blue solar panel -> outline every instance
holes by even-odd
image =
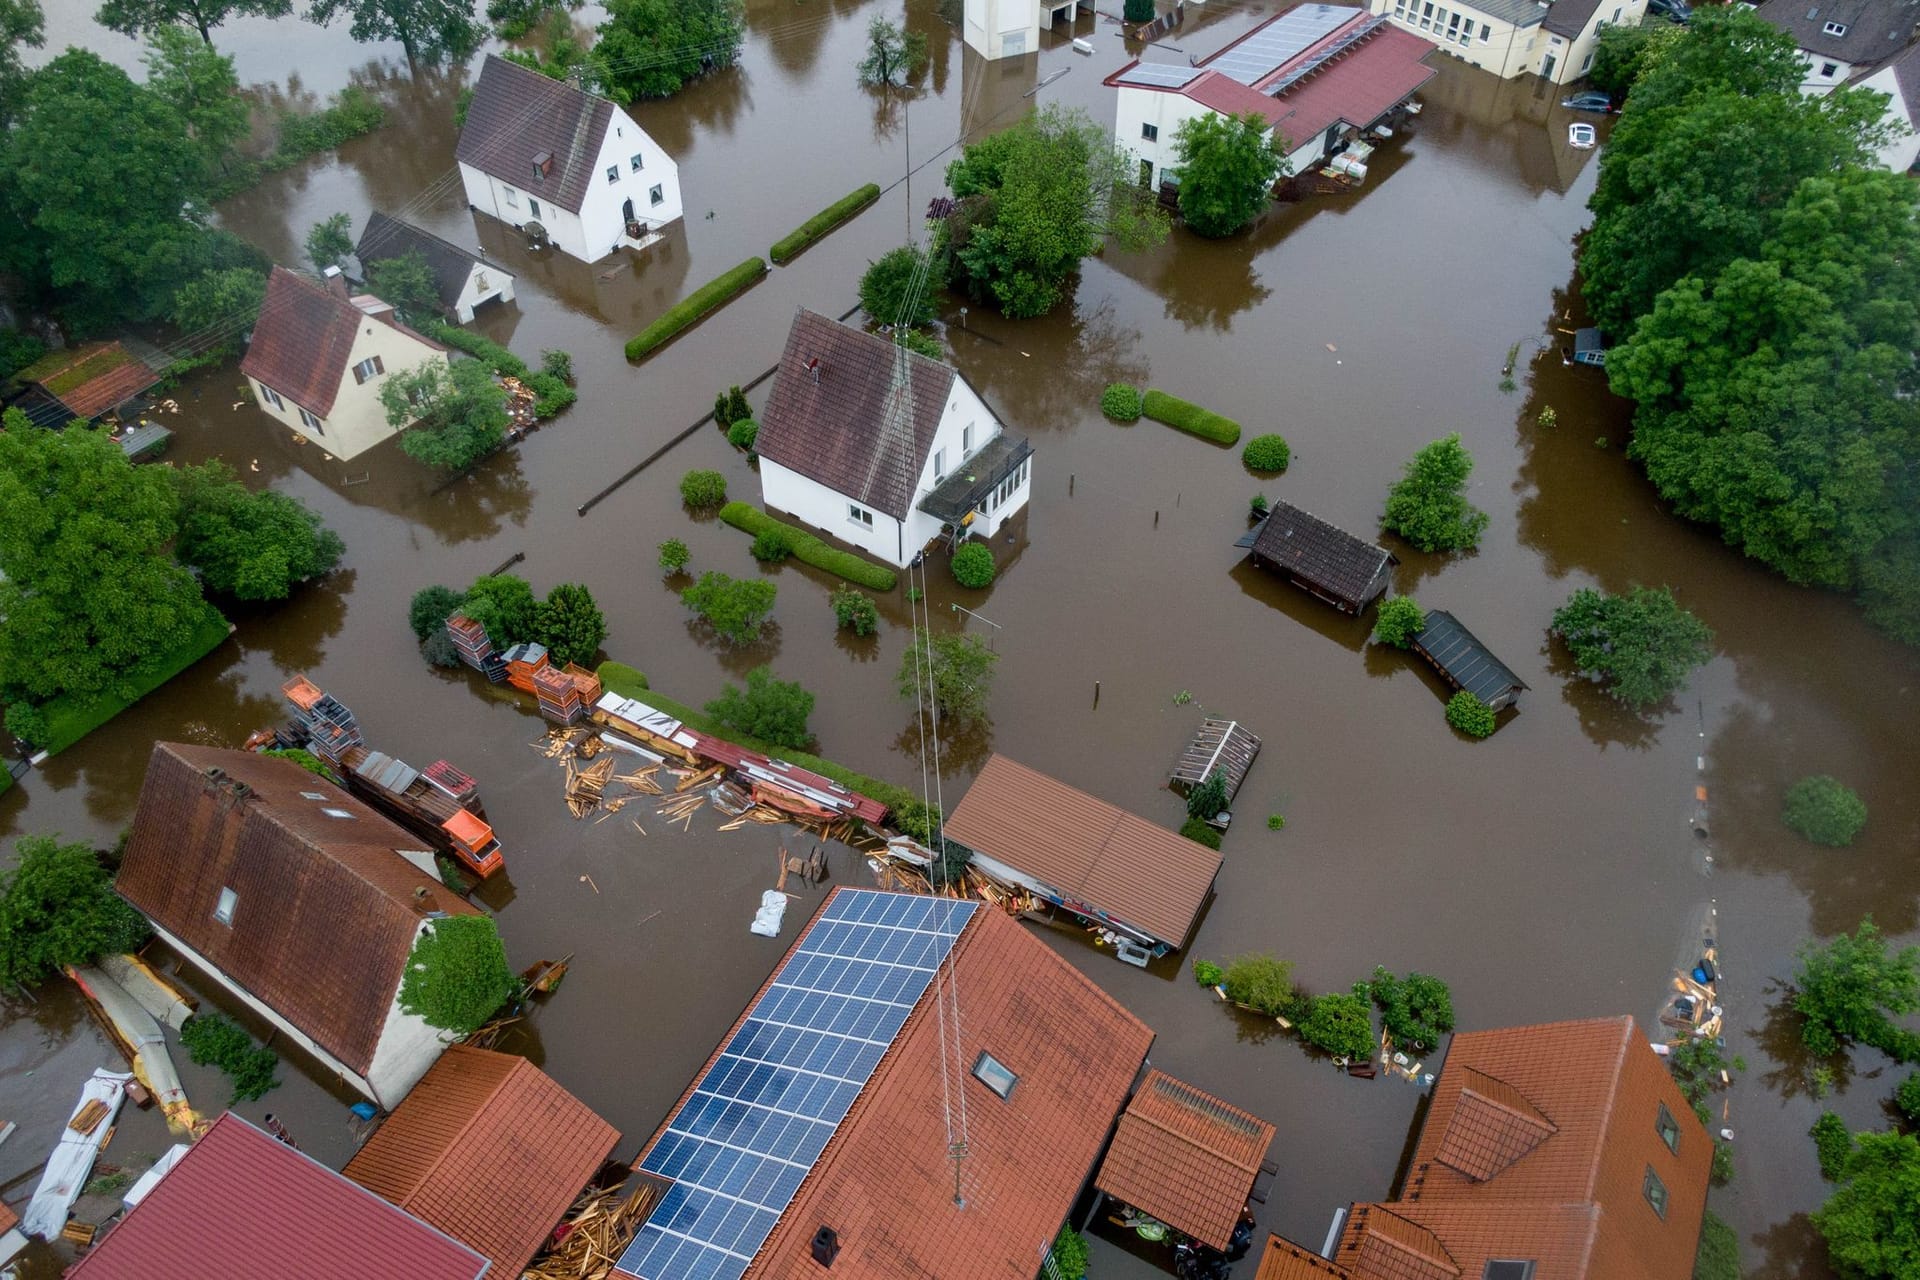
[[[621,1258],[620,1269],[648,1280],[738,1280],[772,1230],[908,1018],[976,908],[976,903],[868,890],[842,890],[793,946],[777,978],[762,992],[640,1166],[675,1182]]]

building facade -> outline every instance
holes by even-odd
[[[1802,92],[1820,97],[1853,80],[1857,75],[1891,61],[1920,35],[1920,0],[1769,0],[1758,7],[1757,16],[1793,38],[1807,67]]]
[[[1391,19],[1398,28],[1428,36],[1445,52],[1506,79],[1535,74],[1554,84],[1569,84],[1590,72],[1599,33],[1606,25],[1638,25],[1646,13],[1646,0],[1552,0],[1551,4],[1528,0],[1370,0],[1373,11]]]

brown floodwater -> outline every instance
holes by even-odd
[[[1171,825],[1182,816],[1164,776],[1203,710],[1240,718],[1264,739],[1193,956],[1274,951],[1315,989],[1340,989],[1380,964],[1445,976],[1465,1027],[1654,1010],[1703,910],[1720,911],[1731,1045],[1751,1066],[1728,1095],[1738,1178],[1713,1203],[1738,1229],[1751,1275],[1822,1275],[1808,1213],[1824,1195],[1805,1130],[1822,1106],[1879,1125],[1895,1074],[1869,1053],[1815,1100],[1780,995],[1799,938],[1847,929],[1868,911],[1892,934],[1916,932],[1915,654],[1872,632],[1843,598],[1793,588],[1667,513],[1621,450],[1629,417],[1597,372],[1561,363],[1573,298],[1571,238],[1585,222],[1595,153],[1569,150],[1558,90],[1499,82],[1443,57],[1422,118],[1377,153],[1364,190],[1276,209],[1247,234],[1089,261],[1067,306],[1027,323],[942,301],[954,362],[1037,451],[1034,497],[987,592],[961,592],[936,566],[929,596],[937,625],[979,629],[1001,654],[988,727],[941,744],[941,790],[950,804],[993,749]],[[576,508],[777,358],[794,308],[845,311],[864,263],[912,235],[959,135],[1003,125],[1038,100],[1113,115],[1101,78],[1128,54],[1112,23],[1082,17],[1092,59],[1051,37],[1029,58],[985,65],[915,0],[909,21],[933,37],[933,64],[917,96],[876,97],[852,80],[874,4],[752,0],[742,66],[632,114],[678,157],[689,217],[636,263],[541,258],[464,208],[452,171],[452,105],[471,68],[409,76],[398,50],[293,23],[236,20],[216,36],[269,103],[365,85],[388,106],[389,127],[271,180],[222,209],[222,222],[291,263],[310,223],[335,211],[403,213],[519,274],[519,303],[483,314],[478,327],[530,358],[549,346],[573,353],[580,403],[515,449],[448,485],[388,446],[341,464],[240,407],[231,365],[181,387],[176,460],[216,457],[313,505],[348,542],[344,569],[281,607],[235,611],[238,633],[210,657],[0,798],[0,838],[47,830],[104,842],[129,821],[154,739],[231,743],[280,716],[279,683],[304,670],[355,709],[375,745],[421,763],[445,754],[480,778],[511,877],[486,892],[515,963],[576,952],[568,982],[509,1038],[623,1130],[622,1155],[637,1150],[785,946],[744,931],[785,831],[574,823],[525,698],[421,663],[403,619],[408,596],[430,581],[459,585],[513,558],[536,586],[585,581],[609,615],[608,652],[695,704],[762,661],[813,689],[821,753],[906,785],[921,777],[920,746],[893,687],[908,611],[896,592],[872,641],[835,634],[822,575],[797,565],[757,570],[740,533],[682,511],[674,485],[689,467],[719,467],[737,495],[757,493],[752,470],[705,429],[580,517]],[[1446,727],[1437,679],[1402,655],[1365,646],[1365,627],[1247,567],[1232,545],[1259,490],[1359,531],[1374,529],[1386,487],[1416,446],[1457,430],[1477,459],[1472,496],[1493,518],[1480,551],[1448,559],[1402,549],[1397,589],[1459,616],[1531,686],[1493,739],[1472,744]],[[1419,1091],[1395,1080],[1354,1081],[1220,1007],[1171,964],[1137,972],[1063,931],[1040,935],[1157,1029],[1156,1063],[1274,1121],[1279,1177],[1260,1223],[1317,1246],[1337,1204],[1386,1194],[1406,1146]],[[1544,633],[1550,612],[1576,587],[1666,583],[1716,631],[1716,655],[1668,709],[1628,716],[1569,673]],[[16,1137],[0,1149],[0,1191],[21,1203],[84,1072],[114,1059],[73,998],[57,986],[6,1007],[0,1061]],[[641,365],[627,364],[620,343],[679,297],[867,180],[889,187],[880,203]],[[1148,422],[1119,427],[1098,414],[1099,388],[1120,378],[1159,386],[1292,441],[1295,462],[1278,480],[1248,475],[1233,452]],[[781,588],[774,629],[746,649],[722,647],[689,623],[653,550],[670,535],[690,543],[694,569],[767,574]],[[1839,775],[1866,798],[1873,821],[1853,849],[1817,851],[1779,826],[1781,787],[1813,771]],[[306,1149],[337,1167],[352,1151],[344,1098],[288,1058],[280,1089],[240,1110],[281,1114]],[[1215,49],[1275,6],[1210,3],[1170,40],[1184,53]],[[51,31],[133,66],[135,50],[64,11]],[[1151,1275],[1164,1259],[1101,1241],[1099,1275]],[[158,1121],[130,1115],[108,1157],[162,1149]],[[1698,782],[1712,797],[1712,862],[1689,827]],[[867,878],[851,851],[834,850],[833,881]],[[220,1082],[192,1069],[194,1097],[217,1108]],[[1499,369],[1519,343],[1518,389],[1502,393]]]

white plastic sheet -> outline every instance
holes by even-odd
[[[763,891],[761,903],[749,928],[752,933],[767,937],[775,937],[779,935],[788,900],[786,894],[777,890]]]
[[[88,1102],[96,1100],[108,1105],[108,1114],[87,1134],[78,1134],[64,1124],[37,1189],[22,1216],[21,1229],[29,1236],[49,1239],[59,1234],[65,1224],[68,1213],[88,1178],[98,1152],[116,1118],[133,1074],[99,1069],[92,1074],[69,1118],[75,1117]]]

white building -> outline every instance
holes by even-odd
[[[1283,140],[1291,173],[1301,173],[1369,129],[1407,101],[1436,72],[1424,62],[1435,46],[1358,7],[1308,2],[1286,10],[1194,65],[1133,61],[1103,81],[1118,90],[1115,139],[1134,153],[1143,185],[1156,186],[1173,177],[1178,164],[1177,133],[1186,120],[1209,114],[1261,114]]]
[[[242,367],[261,409],[296,433],[312,440],[340,459],[350,459],[395,434],[378,395],[388,376],[430,362],[447,363],[446,349],[403,324],[391,306],[370,294],[352,295],[339,268],[330,268],[320,283],[276,265]]]
[[[1646,12],[1646,0],[1475,0],[1370,0],[1373,12],[1388,16],[1401,29],[1422,34],[1436,41],[1445,52],[1506,79],[1535,74],[1554,84],[1567,84],[1589,73],[1599,32],[1607,25],[1639,25]]]
[[[1809,95],[1824,95],[1853,79],[1859,71],[1885,63],[1914,41],[1920,22],[1920,0],[1768,0],[1757,8],[1758,17],[1793,37],[1808,67],[1801,89]]]
[[[965,0],[963,15],[963,38],[966,45],[991,60],[1023,56],[1038,51],[1039,31],[1058,25],[1071,25],[1079,9],[1094,10],[1093,0]]]
[[[472,322],[476,308],[490,301],[511,302],[515,297],[515,276],[438,236],[375,210],[370,216],[355,251],[363,272],[371,272],[377,263],[418,253],[432,273],[443,313],[459,324]]]
[[[617,104],[493,55],[486,57],[455,152],[470,207],[546,241],[572,257],[593,263],[622,247],[645,248],[661,227],[684,216],[676,163]]]
[[[944,533],[990,538],[1027,503],[1031,487],[1029,443],[1008,434],[980,397],[949,364],[902,350],[890,341],[803,309],[796,315],[756,440],[764,503],[896,567],[904,567]]]
[[[1884,118],[1891,137],[1879,150],[1878,162],[1893,172],[1908,172],[1920,161],[1920,44],[1915,44],[1893,58],[1855,78],[1855,86],[1889,95]]]
[[[292,763],[249,752],[162,742],[155,744],[115,889],[147,918],[168,945],[353,1088],[387,1110],[397,1104],[446,1048],[448,1037],[399,1005],[399,987],[416,940],[440,919],[480,913],[408,859],[429,856],[415,838],[350,795]]]

